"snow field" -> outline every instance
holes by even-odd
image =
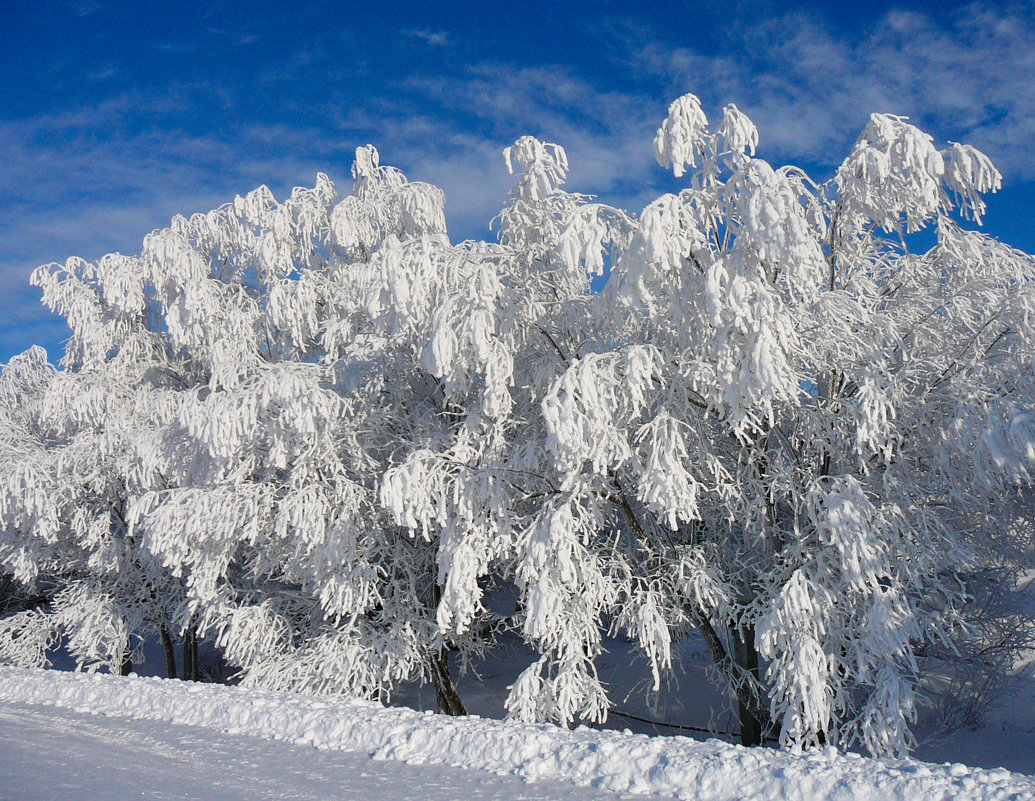
[[[545,724],[521,724],[476,718],[450,718],[363,701],[327,699],[161,679],[61,672],[0,667],[0,701],[51,706],[79,712],[200,727],[335,750],[366,753],[376,760],[397,760],[412,764],[442,764],[518,776],[529,782],[550,778],[611,791],[661,795],[696,801],[921,801],[1035,799],[1035,778],[1003,770],[983,770],[958,764],[937,766],[912,760],[876,760],[827,748],[798,755],[761,748],[749,749],[712,740],[703,743],[680,737],[656,737],[582,728],[572,731]]]

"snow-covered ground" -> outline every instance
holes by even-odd
[[[324,801],[331,799],[363,799],[367,801],[497,801],[504,798],[510,801],[612,801],[643,797],[578,787],[556,779],[527,784],[519,778],[438,765],[414,765],[392,760],[373,761],[367,753],[335,751],[245,735],[233,735],[211,728],[185,726],[158,721],[89,715],[54,707],[1,703],[0,708],[0,799],[7,801],[123,801],[134,798],[186,801]]]
[[[975,799],[1035,799],[1035,777],[995,770],[907,761],[874,760],[826,749],[799,756],[767,749],[747,749],[725,743],[582,729],[573,732],[547,725],[514,724],[478,718],[452,719],[360,701],[347,702],[156,679],[2,668],[0,677],[0,782],[0,798],[25,798],[127,798],[127,794],[103,794],[118,779],[138,797],[161,798],[227,797],[270,798],[616,798],[630,794],[698,800],[863,799],[869,801]],[[47,777],[55,764],[65,766],[56,791]],[[435,766],[432,773],[415,770]]]

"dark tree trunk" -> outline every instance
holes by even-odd
[[[763,708],[759,678],[759,657],[755,641],[756,633],[754,624],[746,624],[730,629],[733,670],[739,684],[749,692],[737,692],[741,744],[748,746],[762,745],[764,730],[771,726],[767,708]],[[772,480],[769,474],[769,444],[772,431],[768,423],[763,423],[753,446],[759,449],[755,462],[755,473],[764,491],[762,499],[766,513],[767,541],[773,550],[778,553],[783,546],[777,510],[772,493]],[[743,600],[745,604],[752,600],[753,588]]]
[[[193,680],[191,669],[191,651],[190,647],[191,635],[191,631],[188,627],[183,633],[181,652],[181,661],[183,669],[183,678],[188,681]]]
[[[182,660],[184,679],[191,681],[200,681],[199,663],[197,649],[196,629],[192,626],[184,630],[182,649]]]
[[[167,627],[163,624],[159,626],[159,631],[164,651],[167,677],[173,679],[178,678],[176,665],[174,645]]]
[[[436,697],[436,711],[440,714],[455,716],[463,716],[468,714],[465,706],[462,701],[451,680],[448,654],[448,650],[443,646],[432,659],[432,671]]]
[[[449,649],[444,645],[432,656],[431,665],[432,679],[436,695],[436,711],[440,714],[455,716],[464,716],[468,713],[451,679],[449,661]],[[435,583],[432,590],[433,604],[437,607],[441,598],[441,588]]]
[[[763,696],[759,682],[758,654],[755,646],[753,625],[741,633],[733,632],[735,654],[729,654],[704,611],[696,606],[690,606],[687,610],[691,621],[700,633],[715,663],[725,676],[738,702],[740,717],[742,742],[746,745],[757,745],[761,743],[763,730],[771,728],[771,723],[767,708],[763,704]],[[619,505],[639,540],[646,543],[649,538],[639,521],[631,504],[615,478],[613,478],[618,494]],[[771,507],[769,513],[772,518]]]
[[[737,666],[748,673],[753,681],[754,686],[758,686],[759,672],[758,652],[756,648],[754,625],[732,630],[733,657]],[[746,746],[762,745],[762,722],[757,715],[758,704],[745,703],[745,700],[738,695],[738,708],[741,738],[741,743]]]
[[[200,668],[198,639],[196,629],[192,631],[191,650],[191,668],[194,681],[202,681]]]
[[[128,676],[133,670],[131,655],[130,641],[127,639],[120,666],[119,675],[124,676]]]
[[[763,730],[771,730],[773,725],[767,709],[763,704],[763,699],[757,679],[759,674],[757,652],[754,641],[754,627],[749,627],[742,636],[733,630],[733,643],[735,652],[746,639],[751,645],[744,648],[744,654],[728,655],[721,639],[703,612],[697,609],[689,609],[691,620],[702,636],[713,660],[726,677],[737,699],[740,714],[741,738],[744,744],[756,745],[761,743]],[[755,742],[747,742],[745,735],[755,738]]]

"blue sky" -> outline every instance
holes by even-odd
[[[499,151],[525,132],[563,144],[573,165],[569,186],[635,210],[673,184],[652,159],[651,140],[671,99],[691,90],[712,114],[733,101],[760,127],[762,158],[804,167],[817,179],[828,178],[874,110],[908,115],[939,141],[967,141],[990,154],[1005,176],[1005,190],[991,201],[986,230],[1019,248],[1035,253],[1035,157],[1035,4],[803,3],[790,7],[767,2],[423,3],[169,3],[3,0],[0,69],[0,363],[36,342],[58,359],[66,328],[44,310],[27,278],[34,266],[75,256],[94,259],[111,250],[135,254],[144,235],[176,214],[208,210],[265,182],[281,198],[293,185],[311,184],[317,171],[327,172],[345,192],[354,147],[370,142],[411,177],[443,186],[453,238],[483,237],[510,184]]]

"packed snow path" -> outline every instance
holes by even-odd
[[[225,793],[228,784],[241,789],[241,798],[404,798],[606,798],[611,793],[636,793],[701,801],[716,799],[907,801],[963,799],[1035,799],[1035,778],[1000,770],[981,770],[958,765],[937,766],[914,761],[877,761],[828,749],[799,756],[763,749],[746,749],[728,744],[585,730],[571,732],[546,725],[525,725],[478,719],[450,719],[364,702],[343,702],[172,681],[2,668],[0,672],[0,726],[15,730],[3,739],[3,781],[28,781],[42,790],[36,798],[70,797],[46,793],[46,767],[70,763],[64,754],[42,755],[49,737],[51,750],[68,748],[101,789],[117,772],[125,777],[137,797],[194,798],[163,782],[164,795],[147,793],[146,781],[177,778],[182,786],[209,778]],[[135,720],[114,728],[72,712]],[[110,748],[110,769],[89,767]],[[16,776],[18,755],[29,760],[28,775]],[[161,773],[162,755],[174,755],[168,775]],[[438,766],[425,778],[413,765]],[[64,730],[72,734],[73,747],[57,737]],[[593,790],[557,786],[567,781]],[[31,733],[20,743],[24,728]]]

